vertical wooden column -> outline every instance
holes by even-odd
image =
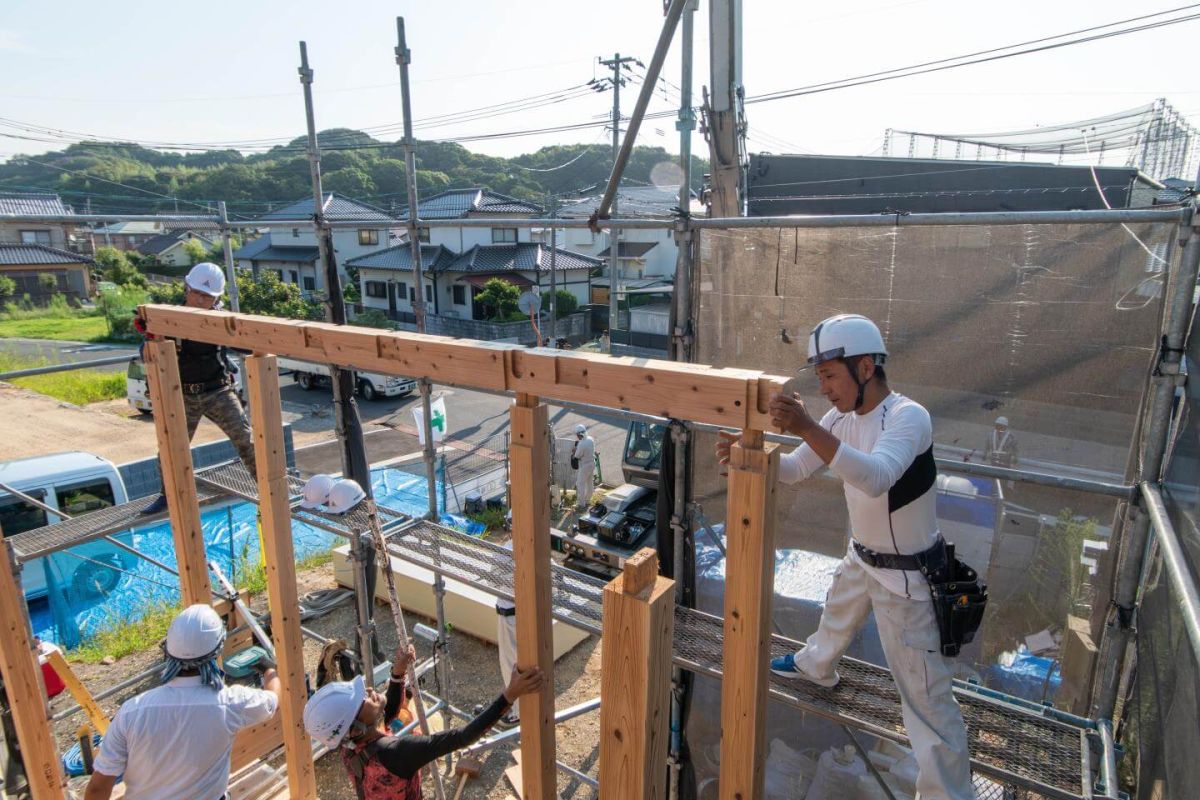
[[[539,402],[536,396],[520,393],[510,411],[511,428],[510,459],[513,559],[518,651],[517,665],[523,668],[539,666],[546,677],[546,685],[539,693],[522,697],[520,703],[523,797],[527,800],[552,800],[557,797],[554,714],[554,705],[549,516],[549,460],[547,407]]]
[[[723,800],[753,800],[763,796],[764,782],[766,701],[768,684],[770,619],[773,593],[775,501],[778,455],[775,445],[764,448],[762,431],[747,430],[731,448],[726,523],[727,545],[721,721],[721,769],[719,797]]]
[[[65,785],[59,756],[51,730],[44,684],[29,632],[23,593],[13,573],[13,563],[0,530],[0,667],[27,778],[34,800],[60,800],[64,797]]]
[[[602,685],[601,691],[600,800],[625,800],[629,798],[663,800],[666,796],[669,723],[669,690],[672,661],[675,581],[658,575],[658,556],[652,549],[645,548],[626,560],[623,573],[606,585],[603,594]]]
[[[274,356],[255,355],[245,359],[255,454],[266,573],[271,613],[271,631],[282,688],[280,712],[290,795],[295,800],[316,800],[316,781],[310,741],[304,729],[302,716],[307,697],[296,580],[296,567],[293,543],[277,363]]]
[[[146,341],[144,352],[145,364],[157,438],[164,493],[167,500],[178,565],[183,605],[211,603],[212,597],[198,503],[175,343],[171,340]]]

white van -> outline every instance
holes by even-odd
[[[393,376],[357,370],[354,381],[356,390],[364,400],[369,401],[407,395],[414,391],[417,387],[416,381],[410,378]],[[306,362],[294,359],[278,358],[278,365],[281,372],[293,372],[295,383],[307,392],[322,383],[329,382],[329,365]]]
[[[67,452],[0,463],[0,482],[74,518],[107,507],[127,502],[126,488],[118,470],[111,461],[83,452]],[[86,558],[78,558],[67,553],[58,553],[26,563],[22,571],[22,582],[26,598],[42,597],[47,592],[46,561],[60,587],[79,595],[103,594],[116,586],[120,576],[118,570],[132,567],[134,556],[102,539],[76,546],[70,551]],[[7,537],[60,521],[59,517],[0,489],[0,526]]]

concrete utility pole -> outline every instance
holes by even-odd
[[[408,67],[411,61],[411,52],[407,47],[403,17],[396,17],[398,44],[395,49],[396,61],[399,66],[402,99],[403,137],[408,206],[407,227],[410,242],[414,291],[412,305],[418,332],[424,333],[426,329],[425,312],[424,282],[418,224],[418,203]]]
[[[676,127],[680,134],[680,166],[679,209],[687,215],[690,207],[692,153],[691,149],[692,137],[695,126],[695,115],[692,106],[694,18],[699,2],[693,0],[685,6],[681,21],[681,58],[680,107]],[[677,258],[673,294],[670,349],[669,353],[671,360],[690,361],[691,231],[679,226],[676,230]]]
[[[609,351],[611,352],[614,333],[619,323],[619,230],[611,227],[609,237],[610,241],[609,272]],[[613,74],[610,80],[614,91],[612,118],[612,147],[615,168],[620,151],[620,89],[624,82],[621,72],[624,64],[638,62],[634,57],[622,57],[617,52],[612,59],[599,61],[601,65],[612,68]],[[618,211],[618,196],[614,194],[609,215],[616,218]]]
[[[326,320],[339,325],[345,325],[347,320],[332,240],[332,233],[325,221],[323,210],[324,200],[312,94],[313,71],[308,64],[306,42],[300,41],[301,66],[298,71],[303,88],[306,117],[309,159],[314,201],[314,225],[326,286]],[[362,428],[355,402],[352,372],[329,364],[333,395],[335,431],[340,446],[343,474],[358,482],[368,498],[372,497],[371,481]],[[368,533],[351,539],[351,557],[354,562],[354,571],[357,618],[356,643],[367,685],[373,685],[374,661],[377,651],[373,621],[373,600],[375,589],[375,551]]]
[[[218,200],[218,212],[221,223],[221,232],[223,248],[223,253],[226,264],[227,285],[230,302],[231,311],[238,314],[240,310],[239,294],[236,279],[236,272],[232,252],[231,231],[229,225],[226,203]]]
[[[557,306],[556,262],[557,246],[557,224],[552,222],[551,227],[550,252],[550,314],[549,337],[551,342],[556,342]],[[551,193],[547,199],[547,209],[551,218],[556,218],[558,206],[557,195]]]
[[[740,93],[742,86],[741,50],[742,28],[742,0],[712,0],[710,8],[711,90],[708,126],[710,147],[712,199],[711,217],[732,217],[741,215],[739,188],[741,181],[741,164],[739,118]]]

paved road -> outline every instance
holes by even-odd
[[[8,353],[22,358],[42,360],[52,363],[71,363],[127,354],[137,350],[134,345],[118,345],[50,340],[15,338],[0,339],[0,352]],[[95,368],[104,372],[123,372],[126,366],[119,364]]]

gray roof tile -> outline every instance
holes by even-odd
[[[495,192],[485,187],[449,190],[418,201],[418,219],[454,219],[466,217],[469,213],[515,213],[533,215],[541,212],[541,208],[535,204]],[[407,206],[401,212],[402,218],[407,218]]]
[[[407,242],[350,259],[345,263],[349,267],[405,271],[412,271],[411,247]],[[439,271],[454,259],[454,253],[442,245],[422,244],[421,250],[422,269]]]
[[[460,255],[444,267],[436,271],[445,272],[482,273],[536,271],[548,272],[550,268],[550,250],[539,243],[517,243],[515,244],[477,245]],[[557,270],[590,269],[601,266],[603,262],[599,259],[559,248],[557,252],[556,265]]]
[[[303,263],[312,263],[317,261],[319,256],[319,249],[314,246],[307,247],[303,246],[269,246],[250,258],[257,261],[277,261]]]
[[[33,244],[0,244],[0,265],[10,266],[33,265],[78,264],[89,264],[94,263],[92,258],[79,254],[45,245]]]
[[[328,193],[323,208],[326,219],[330,221],[354,221],[391,224],[396,221],[388,212],[375,206],[345,197],[336,193]],[[257,221],[310,219],[314,213],[313,199],[309,197],[257,217]]]
[[[150,255],[157,255],[165,251],[179,242],[188,238],[190,231],[182,230],[173,230],[153,237],[144,242],[136,248],[139,253]],[[195,236],[207,246],[212,246],[213,241],[207,237],[201,236]]]
[[[72,213],[69,207],[65,206],[58,194],[48,193],[2,193],[0,197],[0,213],[29,215],[33,214],[60,215]]]
[[[618,255],[619,258],[639,258],[643,256],[650,250],[657,246],[657,242],[619,242]],[[605,248],[596,255],[604,259],[610,255],[611,246]]]
[[[272,246],[271,236],[269,233],[248,242],[233,252],[234,259],[249,259],[256,258],[258,254]]]

